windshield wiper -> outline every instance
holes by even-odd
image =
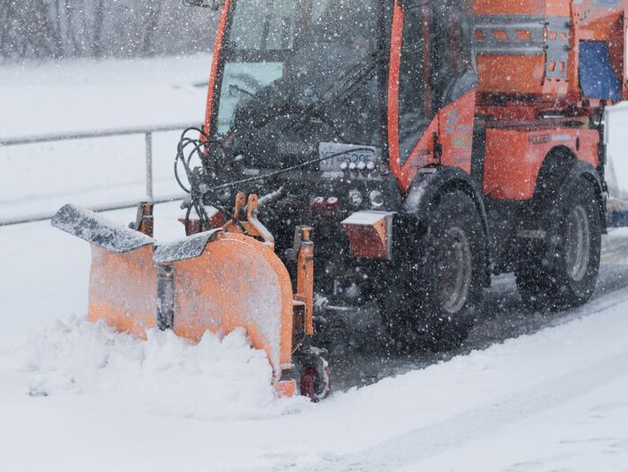
[[[352,97],[356,90],[370,81],[377,72],[377,67],[383,56],[382,51],[378,50],[370,54],[366,61],[353,70],[349,70],[341,79],[333,84],[323,95],[322,100],[317,101],[308,106],[306,110],[302,113],[299,119],[293,122],[290,126],[292,128],[301,129],[313,118],[325,110],[330,106],[337,106],[338,103],[343,103],[348,99]]]
[[[343,103],[372,78],[377,72],[377,67],[383,56],[382,50],[378,50],[365,57],[364,62],[356,64],[348,70],[312,103],[298,107],[293,106],[289,97],[284,95],[278,103],[271,103],[267,113],[263,114],[261,119],[245,121],[239,129],[235,129],[227,139],[231,141],[235,138],[245,135],[253,129],[259,129],[269,122],[275,117],[281,114],[292,114],[299,115],[298,119],[292,121],[286,126],[290,129],[301,129],[331,106],[337,107],[338,103]],[[260,107],[269,106],[267,101],[258,100],[258,95],[254,93],[252,103],[248,106]]]
[[[255,94],[235,84],[230,84],[229,87],[229,93],[233,96],[235,92],[243,94],[254,98]]]

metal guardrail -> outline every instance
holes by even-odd
[[[90,139],[136,135],[145,135],[145,167],[146,195],[149,200],[159,203],[175,200],[179,196],[172,196],[155,201],[153,193],[153,134],[158,133],[176,131],[182,131],[190,127],[201,127],[197,124],[184,123],[149,127],[123,128],[88,132],[73,132],[33,136],[15,137],[0,137],[0,148],[13,146]],[[46,220],[52,218],[53,214],[41,214],[36,216],[8,218],[0,219],[0,226],[4,226]],[[135,203],[105,205],[94,209],[96,211],[109,211],[132,207]]]

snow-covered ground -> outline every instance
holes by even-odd
[[[173,471],[482,471],[536,471],[628,472],[628,288],[611,289],[583,308],[567,314],[549,316],[546,328],[363,387],[337,392],[318,406],[296,399],[276,401],[269,386],[270,371],[261,354],[249,348],[241,332],[222,338],[210,334],[196,347],[165,333],[152,333],[145,342],[85,322],[89,260],[89,245],[50,227],[47,221],[0,228],[0,457],[0,471]],[[194,84],[205,81],[209,63],[207,56],[176,60],[132,61],[6,68],[0,71],[0,103],[0,134],[30,134],[202,120],[205,89]],[[119,142],[105,141],[28,150],[0,149],[0,217],[12,216],[14,212],[35,212],[70,200],[90,205],[142,197],[143,150],[126,137]],[[156,236],[162,240],[181,233],[176,202],[158,206]],[[608,274],[628,275],[628,252],[615,252],[605,259]],[[166,138],[157,146],[164,167],[157,174],[171,182],[170,165],[175,138]],[[134,219],[134,209],[110,212],[107,216],[123,224]],[[628,238],[628,232],[616,231],[610,238],[621,246]],[[90,192],[97,182],[102,190]]]
[[[1,229],[0,238],[4,268],[1,278],[0,312],[4,321],[0,347],[0,470],[23,471],[52,470],[250,470],[391,471],[395,470],[464,471],[625,471],[628,464],[628,296],[626,290],[599,299],[569,316],[565,323],[482,350],[359,389],[336,393],[318,406],[295,400],[276,401],[267,383],[271,374],[260,353],[250,350],[240,332],[221,340],[210,335],[195,347],[164,333],[153,333],[146,343],[84,321],[88,264],[88,245],[52,229],[43,222]],[[160,218],[175,213],[176,207],[161,207]],[[109,216],[121,221],[132,215],[126,210]]]

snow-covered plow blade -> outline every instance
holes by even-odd
[[[315,399],[329,392],[329,380],[325,362],[309,344],[312,335],[313,251],[309,228],[302,228],[302,240],[298,249],[296,294],[288,270],[273,250],[272,237],[256,219],[257,197],[250,196],[247,210],[242,205],[245,197],[240,195],[235,214],[247,217],[242,221],[232,220],[221,228],[203,232],[172,243],[159,244],[151,237],[135,229],[118,226],[90,211],[73,205],[65,205],[52,220],[53,226],[88,241],[92,246],[88,317],[92,321],[103,320],[118,330],[144,336],[147,328],[171,329],[179,336],[198,342],[206,331],[228,333],[238,328],[244,328],[253,347],[265,350],[273,370],[273,382],[279,395],[291,396],[299,391]],[[316,378],[302,379],[305,370],[311,378],[314,371]]]

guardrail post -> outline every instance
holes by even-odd
[[[146,191],[147,197],[149,201],[153,201],[153,166],[152,159],[153,161],[152,144],[152,132],[146,132],[145,134],[146,166]]]

